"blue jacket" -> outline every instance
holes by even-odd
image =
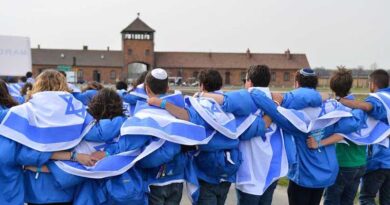
[[[23,173],[22,166],[17,163],[16,159],[17,155],[20,145],[16,142],[2,136],[0,136],[0,146],[1,150],[0,159],[0,188],[1,186],[0,195],[0,204],[9,205],[23,205],[24,201]],[[7,112],[6,108],[0,105],[0,123],[5,116]]]
[[[276,124],[284,130],[287,135],[285,139],[286,151],[292,153],[288,153],[290,166],[288,175],[289,179],[302,186],[312,188],[321,188],[329,186],[334,183],[338,172],[338,166],[335,149],[335,145],[326,146],[319,149],[321,150],[312,150],[307,147],[306,141],[308,134],[300,132],[286,119],[278,112],[277,112],[275,103],[270,99],[265,96],[262,92],[256,90],[252,91],[252,96],[257,106],[273,119]],[[358,129],[361,122],[361,110],[353,110],[353,117],[341,119],[339,122],[329,127],[325,128],[325,136],[329,136],[334,133],[348,133],[356,131]],[[311,95],[306,96],[306,101],[308,105],[315,105],[322,101],[320,95],[314,95],[313,93],[307,92]],[[302,108],[302,101],[295,101],[290,99],[289,108]],[[294,101],[299,104],[295,106]],[[305,94],[305,92],[300,92],[300,94]]]
[[[72,93],[74,97],[80,101],[85,105],[87,106],[92,99],[98,92],[98,90],[87,90],[83,92],[74,92]]]
[[[367,163],[367,171],[374,171],[380,169],[390,169],[390,148],[387,148],[381,145],[372,145],[369,149]],[[370,103],[373,107],[373,109],[367,114],[370,116],[385,123],[389,124],[388,120],[387,119],[387,114],[388,112],[382,102],[376,98],[371,96],[368,96],[365,101]],[[386,88],[376,91],[379,92],[383,92],[389,94],[390,94],[390,88]],[[389,105],[386,106],[390,106],[390,103]]]
[[[198,178],[209,183],[215,184],[219,184],[222,180],[224,181],[235,182],[235,175],[241,163],[241,155],[238,149],[239,139],[230,139],[218,132],[217,131],[211,140],[210,140],[208,144],[198,146],[199,153],[194,159],[196,164],[197,170],[197,174]],[[189,114],[191,122],[195,124],[204,126],[205,129],[214,130],[197,112],[193,107],[188,107],[187,110]],[[229,162],[229,160],[233,161],[233,164]],[[230,159],[226,158],[230,155]]]

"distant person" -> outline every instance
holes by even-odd
[[[35,80],[33,77],[33,73],[29,71],[30,72],[27,72],[25,77],[27,78],[26,81],[27,82],[32,84],[36,81]]]
[[[25,83],[20,92],[21,95],[24,99],[26,102],[26,99],[28,92],[32,90],[33,85],[30,83]]]
[[[89,81],[86,87],[82,89],[82,92],[72,92],[73,96],[77,99],[81,101],[83,104],[87,106],[92,99],[98,92],[100,90],[104,88],[103,85],[95,81],[91,81],[90,83]]]
[[[126,82],[122,81],[118,81],[115,86],[118,94],[121,96],[125,93],[127,92],[128,86]]]

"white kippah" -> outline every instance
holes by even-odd
[[[160,68],[155,68],[157,69],[154,69],[151,71],[151,75],[157,79],[162,80],[164,80],[168,78],[168,74],[167,73],[164,69]]]

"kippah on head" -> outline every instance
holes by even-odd
[[[316,75],[315,71],[310,68],[301,68],[303,69],[299,70],[299,73],[304,76],[316,76]]]
[[[153,69],[151,72],[151,75],[155,78],[160,80],[164,80],[168,78],[168,74],[167,73],[164,69],[160,68],[155,68],[157,69]]]

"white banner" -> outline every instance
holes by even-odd
[[[32,67],[30,40],[28,37],[6,36],[0,35],[0,76],[25,76],[26,72],[31,71]]]

